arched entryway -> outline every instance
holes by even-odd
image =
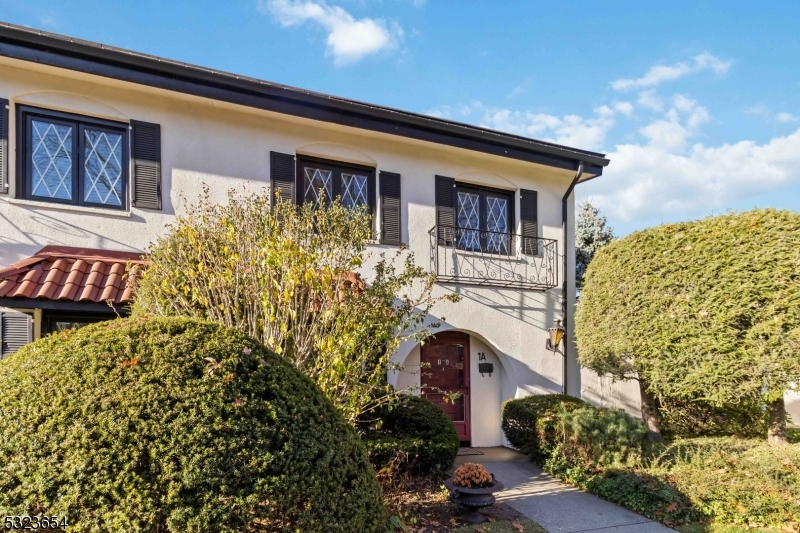
[[[457,386],[447,385],[449,389],[463,390],[463,409],[460,403],[442,406],[445,412],[452,411],[452,418],[462,441],[478,447],[500,446],[505,444],[501,426],[501,414],[502,404],[505,400],[516,397],[517,385],[513,369],[504,353],[483,336],[469,330],[449,330],[438,332],[421,343],[410,343],[394,357],[400,368],[389,373],[389,383],[398,390],[416,394],[424,394],[440,406],[443,398],[429,397],[436,392],[437,381],[429,381],[432,376],[422,375],[438,372],[445,378],[448,373],[462,377],[452,370],[464,359],[464,383],[450,377],[448,382]],[[423,365],[423,350],[427,351],[425,359],[429,364]],[[439,346],[443,347],[430,351],[427,347]]]

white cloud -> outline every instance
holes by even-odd
[[[583,149],[599,149],[603,144],[606,134],[614,124],[613,111],[605,105],[595,109],[596,116],[592,118],[585,118],[575,115],[568,115],[561,117],[549,114],[514,111],[506,109],[486,109],[481,122],[483,126],[507,132]]]
[[[777,114],[775,118],[778,122],[783,123],[787,123],[794,122],[800,120],[800,118],[792,114],[783,112]]]
[[[424,114],[439,118],[458,120],[463,120],[470,116],[475,110],[479,110],[483,108],[483,105],[477,101],[470,104],[465,104],[454,106],[444,105],[425,111]]]
[[[580,195],[590,195],[599,207],[614,220],[625,222],[664,215],[678,215],[682,218],[706,214],[715,209],[726,209],[733,201],[755,194],[800,182],[800,129],[791,135],[775,138],[763,145],[747,140],[715,147],[696,144],[684,155],[655,144],[626,144],[617,146],[608,156],[612,162],[602,179],[585,184]]]
[[[616,110],[606,105],[595,108],[595,117],[585,118],[575,115],[568,115],[561,117],[545,113],[537,113],[525,111],[517,111],[496,107],[486,107],[478,100],[467,105],[451,106],[445,105],[426,111],[425,114],[436,117],[478,124],[484,127],[528,137],[582,149],[601,149],[607,132],[613,127]]]
[[[695,56],[690,62],[681,62],[670,65],[656,65],[652,67],[640,78],[617,79],[611,82],[611,87],[616,90],[623,91],[653,87],[667,81],[675,80],[689,74],[711,69],[718,74],[724,74],[730,67],[733,61],[725,61],[707,52]]]
[[[614,102],[613,106],[614,110],[626,116],[631,116],[633,112],[634,107],[630,102],[624,101],[622,102]]]
[[[663,101],[659,95],[657,95],[654,89],[650,89],[639,93],[638,103],[641,105],[654,111],[658,111],[659,112],[663,110]]]
[[[660,118],[654,120],[644,127],[640,129],[640,133],[646,138],[651,146],[673,151],[679,151],[684,149],[689,139],[696,134],[700,126],[709,121],[711,117],[706,109],[695,101],[683,95],[677,94],[672,97],[672,107]]]
[[[357,19],[339,6],[331,6],[322,1],[298,0],[259,0],[259,10],[273,15],[283,27],[299,25],[309,21],[315,22],[325,28],[328,33],[327,42],[327,50],[334,58],[334,63],[338,66],[349,64],[357,61],[368,55],[396,48],[403,36],[403,30],[398,24],[380,19],[365,18]]]
[[[769,109],[765,105],[761,104],[747,109],[746,108],[745,113],[750,115],[766,117],[770,115]]]

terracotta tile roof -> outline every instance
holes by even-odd
[[[17,262],[6,268],[0,269],[0,297],[44,299],[80,302],[106,302],[110,300],[116,304],[125,304],[131,300],[131,282],[137,275],[144,261],[141,253],[79,248],[52,245],[45,247],[31,257]],[[132,267],[130,272],[126,274],[127,266],[130,261]]]

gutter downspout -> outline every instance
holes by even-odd
[[[569,336],[565,333],[568,329],[567,313],[568,303],[567,291],[568,291],[567,275],[568,231],[568,200],[583,173],[584,167],[583,161],[579,161],[577,172],[565,194],[562,199],[562,214],[563,244],[564,248],[563,263],[562,300],[562,321],[565,332],[563,347],[562,394],[567,394],[568,362],[567,358],[569,342]]]

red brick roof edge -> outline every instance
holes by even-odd
[[[24,298],[81,302],[112,302],[116,304],[125,304],[130,302],[132,285],[144,262],[144,254],[140,252],[130,252],[48,245],[32,256],[14,263],[10,266],[0,270],[0,297],[15,298]]]

